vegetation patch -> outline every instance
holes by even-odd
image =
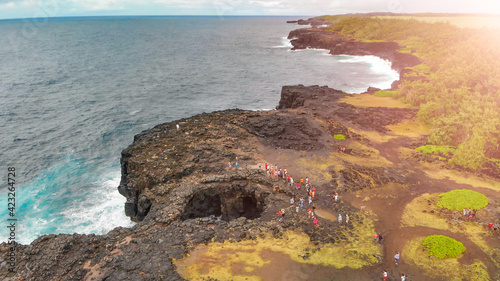
[[[381,156],[379,151],[373,147],[369,147],[359,142],[352,142],[346,147],[353,150],[352,154],[342,153],[332,153],[337,157],[336,159],[337,163],[339,158],[344,161],[366,167],[371,167],[390,166],[394,164],[382,156]]]
[[[380,16],[377,18],[386,19],[412,19],[424,22],[433,23],[439,22],[444,23],[448,23],[457,27],[462,28],[480,28],[484,27],[495,28],[500,28],[500,18],[497,16],[440,16],[434,16],[430,15],[428,16]]]
[[[389,91],[385,90],[381,90],[376,92],[373,94],[375,97],[392,97],[396,96],[397,92],[398,91]]]
[[[436,229],[449,230],[450,226],[445,218],[442,218],[437,215],[437,208],[436,203],[439,198],[439,194],[432,194],[426,193],[421,196],[416,198],[406,205],[405,209],[404,209],[401,221],[402,226],[410,226],[408,227],[422,226]]]
[[[363,137],[364,138],[374,142],[380,143],[387,142],[397,137],[392,135],[384,134],[380,133],[376,131],[371,131],[357,130],[353,128],[350,128],[351,131]]]
[[[340,140],[345,140],[346,138],[346,136],[342,134],[335,134],[334,137],[335,139]]]
[[[398,108],[408,108],[409,106],[399,100],[395,99],[391,97],[379,97],[372,94],[353,94],[340,99],[337,101],[353,105],[359,107],[377,107]]]
[[[329,157],[324,157],[315,155],[311,157],[300,156],[300,157],[297,161],[297,166],[300,170],[300,174],[315,180],[313,181],[326,181],[328,182],[332,180],[332,177],[330,173],[331,167],[339,164],[337,160],[332,153]]]
[[[450,146],[444,145],[441,146],[437,145],[426,145],[418,147],[417,146],[416,150],[421,152],[424,154],[433,154],[447,156],[452,156],[454,152],[455,154],[455,149]]]
[[[422,244],[429,254],[436,257],[443,259],[448,258],[455,258],[460,256],[466,249],[464,245],[460,242],[450,237],[442,235],[430,235],[432,236],[427,236],[424,240]]]
[[[485,188],[497,191],[500,191],[500,182],[472,175],[461,173],[457,171],[448,169],[444,170],[439,168],[439,166],[433,163],[421,163],[424,171],[428,176],[434,179],[449,179],[454,181],[460,184],[467,184],[477,188]]]
[[[447,230],[456,233],[461,233],[467,235],[471,241],[475,244],[495,262],[496,266],[500,268],[500,260],[496,257],[500,256],[500,248],[492,247],[486,242],[484,237],[485,231],[484,227],[474,222],[458,220],[448,220],[452,217],[447,216],[445,217],[441,215],[442,208],[437,207],[437,201],[440,199],[439,194],[430,194],[426,193],[416,198],[407,205],[404,210],[401,221],[401,227],[412,227],[421,226],[436,229]],[[452,214],[452,216],[461,216],[462,212],[460,210],[458,213]],[[473,280],[484,280],[482,279],[470,279]]]
[[[283,238],[276,238],[268,235],[252,240],[236,242],[211,243],[207,245],[199,245],[184,259],[175,261],[179,273],[188,280],[202,280],[209,277],[219,280],[262,280],[258,273],[261,268],[274,266],[273,261],[265,258],[269,252],[284,253],[283,257],[290,260],[279,264],[288,264],[294,267],[297,263],[306,264],[332,266],[338,268],[350,267],[356,269],[379,262],[374,256],[382,254],[377,244],[373,243],[374,221],[366,216],[361,216],[361,220],[352,222],[359,235],[358,237],[349,237],[347,242],[339,244],[323,244],[317,245],[310,241],[310,237],[306,234],[289,231],[284,232]],[[302,258],[307,254],[307,259]],[[241,269],[236,272],[235,268]],[[286,267],[281,270],[287,271]]]
[[[408,72],[403,75],[406,77],[413,77],[428,76],[430,73],[430,68],[428,65],[422,64],[417,65],[412,67],[409,67],[405,68],[412,71],[410,72]]]
[[[463,189],[453,190],[449,192],[444,193],[440,195],[441,199],[437,202],[437,206],[451,210],[455,210],[472,209],[476,210],[481,209],[487,206],[490,200],[484,195],[480,193],[471,190]]]
[[[428,128],[423,122],[411,120],[406,120],[399,123],[392,125],[385,126],[393,133],[402,136],[404,136],[414,138],[418,138],[429,133],[429,129]]]
[[[402,252],[402,256],[407,263],[416,265],[418,267],[430,277],[429,280],[436,279],[443,280],[456,281],[469,280],[484,281],[491,280],[482,261],[475,260],[471,265],[460,263],[457,258],[451,258],[441,259],[429,256],[423,246],[424,237],[419,237],[407,242]]]

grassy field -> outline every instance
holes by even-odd
[[[409,106],[400,101],[389,96],[380,97],[369,94],[357,94],[355,95],[347,96],[341,99],[339,99],[338,103],[345,103],[360,107],[377,107],[398,108],[408,108]]]
[[[480,28],[484,27],[491,28],[500,28],[500,16],[487,16],[483,17],[477,16],[460,16],[444,17],[436,16],[438,17],[428,16],[378,16],[378,18],[385,19],[413,19],[421,21],[433,23],[436,22],[447,22],[455,26],[462,28]]]

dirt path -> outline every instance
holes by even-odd
[[[465,235],[449,231],[423,227],[401,227],[401,219],[405,206],[414,199],[425,193],[439,193],[457,189],[465,188],[474,190],[477,189],[469,185],[459,184],[449,179],[441,180],[431,179],[422,171],[414,168],[411,164],[400,158],[398,151],[407,140],[399,138],[375,146],[379,151],[381,156],[387,159],[397,166],[415,172],[409,179],[413,184],[407,189],[394,190],[388,191],[396,198],[392,199],[384,199],[372,200],[368,202],[360,202],[354,197],[349,198],[350,201],[359,207],[361,203],[367,208],[373,210],[378,216],[378,221],[376,227],[381,233],[385,234],[384,245],[384,256],[387,260],[380,266],[395,272],[403,272],[415,277],[421,275],[421,271],[417,268],[410,266],[404,262],[404,256],[398,266],[396,267],[392,258],[396,252],[401,252],[402,248],[406,243],[414,238],[432,235],[446,235],[462,242],[467,250],[459,261],[466,264],[471,264],[474,260],[479,259],[487,266],[490,276],[494,276],[496,267],[494,261],[487,255],[474,243]],[[498,196],[495,191],[485,189],[481,189],[480,192],[488,196]],[[489,240],[498,246],[500,246],[499,242]]]

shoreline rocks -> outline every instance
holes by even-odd
[[[347,55],[358,56],[373,55],[391,61],[393,69],[400,73],[400,80],[394,82],[390,89],[395,89],[402,79],[406,67],[414,66],[420,64],[421,60],[417,57],[411,54],[397,52],[402,48],[397,42],[361,42],[337,33],[332,32],[320,29],[310,28],[304,28],[291,31],[288,37],[291,41],[294,50],[299,49],[313,48],[329,50],[329,53],[333,55]]]

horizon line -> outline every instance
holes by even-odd
[[[123,17],[315,17],[317,16],[297,15],[76,15],[72,16],[68,15],[68,16],[43,17],[34,17],[14,18],[10,18],[0,19],[0,21],[19,20],[26,20],[47,19],[53,19],[76,18],[100,18]]]
[[[34,20],[39,19],[54,19],[77,18],[100,18],[123,17],[305,17],[309,18],[314,17],[325,16],[323,15],[318,15],[314,16],[310,15],[233,15],[235,14],[223,15],[210,14],[202,15],[143,15],[131,14],[129,15],[69,15],[65,16],[43,17],[30,17],[12,18],[8,18],[0,19],[0,21]],[[428,15],[435,15],[437,16],[442,15],[467,16],[479,16],[496,17],[500,17],[500,14],[488,13],[463,13],[451,12],[447,13],[439,12],[418,12],[416,13],[390,13],[396,15],[407,15],[421,16]],[[330,14],[334,16],[337,15],[347,15],[368,14],[387,13],[385,12],[363,12],[361,13],[352,13]]]

